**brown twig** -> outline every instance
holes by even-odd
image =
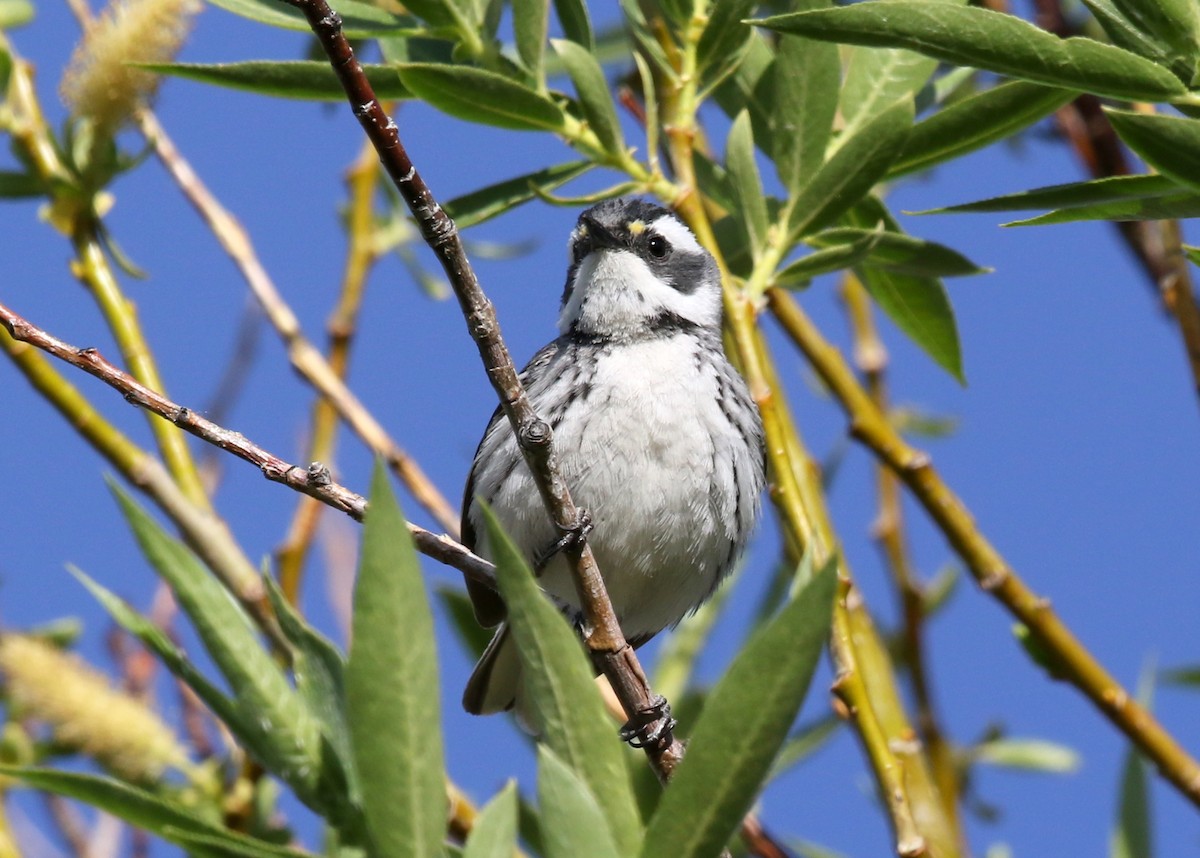
[[[95,349],[72,347],[28,322],[0,303],[0,322],[15,340],[29,344],[87,372],[122,393],[127,401],[158,415],[193,435],[256,466],[268,480],[280,483],[311,496],[359,521],[363,518],[367,501],[361,496],[332,481],[327,468],[315,462],[306,469],[287,462],[252,443],[241,434],[224,428],[146,387],[107,360]],[[439,535],[410,523],[408,527],[418,551],[459,571],[486,586],[494,588],[494,566],[445,535]]]
[[[1052,610],[1048,600],[1031,591],[992,544],[980,533],[962,502],[944,483],[926,454],[911,447],[896,431],[863,390],[840,352],[827,341],[790,295],[775,287],[766,292],[769,306],[789,336],[802,351],[850,418],[852,434],[895,472],[923,506],[967,566],[981,588],[1005,606],[1055,659],[1059,674],[1074,685],[1159,768],[1160,773],[1194,804],[1200,808],[1200,764],[1106,671]]]
[[[422,235],[444,269],[465,316],[469,330],[548,511],[558,529],[565,533],[582,533],[581,518],[558,468],[549,424],[537,415],[523,388],[502,337],[494,309],[480,287],[453,221],[442,209],[409,158],[394,121],[385,113],[343,32],[340,18],[324,0],[285,0],[302,11],[343,86],[352,109],[375,148],[387,172],[412,213]],[[624,637],[607,596],[602,579],[586,539],[572,540],[566,552],[575,576],[575,583],[584,616],[586,644],[612,685],[627,714],[654,709],[654,699],[641,666]],[[646,752],[661,779],[668,780],[684,749],[672,735],[665,716],[655,726],[661,730],[662,741],[646,744]]]

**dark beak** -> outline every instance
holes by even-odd
[[[585,215],[581,220],[587,231],[587,235],[593,250],[608,249],[619,249],[625,245],[609,230],[591,217]]]

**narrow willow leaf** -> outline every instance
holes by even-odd
[[[1082,0],[1113,43],[1149,59],[1160,60],[1165,66],[1167,58],[1167,48],[1157,40],[1149,36],[1124,16],[1117,8],[1113,0]]]
[[[271,743],[270,758],[276,762],[275,773],[291,785],[306,803],[316,802],[315,781],[319,768],[319,724],[262,645],[245,611],[188,548],[172,538],[114,482],[109,484],[146,558],[171,588],[179,604],[190,619],[208,653],[229,684],[240,713],[256,719]]]
[[[866,259],[878,238],[883,235],[882,231],[874,232],[864,231],[866,234],[839,244],[832,243],[791,263],[774,276],[773,285],[790,289],[806,287],[815,277],[854,266]]]
[[[1176,219],[1200,217],[1200,194],[1189,193],[1146,199],[1133,199],[1057,210],[1035,217],[1004,223],[1006,227],[1049,225],[1084,221],[1106,220],[1115,222]]]
[[[361,788],[356,771],[345,709],[345,661],[340,651],[322,634],[310,625],[286,599],[272,577],[263,574],[273,609],[282,630],[294,648],[292,669],[297,691],[315,717],[320,721],[323,740],[319,789],[328,802],[330,820],[342,830],[344,836],[358,842],[362,842]]]
[[[676,77],[676,73],[662,46],[651,30],[637,0],[619,0],[626,27],[648,62],[652,63],[658,73],[670,81]]]
[[[1107,115],[1121,139],[1148,164],[1186,188],[1200,193],[1200,119],[1190,119],[1154,114],[1142,114],[1114,109],[1106,109]]]
[[[629,853],[618,851],[610,825],[599,805],[597,798],[580,777],[545,744],[538,747],[538,793],[545,858],[577,858],[582,855],[591,858],[618,858]]]
[[[405,8],[425,21],[437,27],[453,27],[456,23],[456,9],[450,0],[413,0],[404,4]]]
[[[1200,266],[1200,247],[1185,244],[1182,248],[1185,254],[1194,265]]]
[[[477,225],[513,209],[537,196],[537,190],[548,192],[576,178],[596,165],[591,161],[575,161],[550,167],[504,181],[450,200],[443,207],[461,230]]]
[[[0,0],[0,30],[11,30],[21,27],[33,20],[34,14],[34,5],[28,0]]]
[[[935,277],[919,276],[862,264],[856,269],[866,289],[883,312],[940,366],[960,381],[964,382],[961,347],[952,307],[941,280]],[[886,231],[903,234],[895,220],[882,202],[874,197],[867,197],[847,215],[847,222],[860,229],[875,229],[882,223]]]
[[[584,117],[606,151],[613,154],[623,153],[625,146],[619,123],[604,72],[591,52],[573,41],[554,39],[551,43],[567,70],[576,90]]]
[[[1062,39],[1015,16],[980,8],[910,0],[875,0],[842,8],[781,15],[754,22],[769,29],[811,37],[872,46],[908,48],[945,62],[980,68],[1026,80],[1123,99],[1158,100],[1184,95],[1185,87],[1173,74],[1151,61],[1123,49],[1084,38]]]
[[[418,31],[419,22],[411,16],[398,16],[385,11],[371,4],[357,0],[334,0],[342,21],[344,34],[350,38],[370,38],[388,34],[410,34]],[[308,32],[310,28],[303,14],[297,8],[269,0],[209,0],[212,4],[241,17],[279,28]]]
[[[549,10],[549,0],[512,0],[513,29],[518,55],[525,68],[530,74],[539,91],[543,91],[545,87],[544,52],[548,32]]]
[[[725,0],[711,5],[709,16],[696,49],[697,74],[700,81],[700,89],[706,89],[716,84],[732,71],[749,44],[754,30],[742,20],[751,14],[755,4],[754,0]]]
[[[510,780],[505,786],[483,809],[475,821],[463,851],[463,858],[512,858],[517,842],[518,795],[515,782]]]
[[[1007,768],[1050,773],[1068,773],[1076,771],[1080,765],[1080,756],[1075,750],[1057,743],[1035,739],[1000,738],[986,742],[972,749],[971,756],[976,761]]]
[[[1200,9],[1193,0],[1113,0],[1113,5],[1119,10],[1123,17],[1152,39],[1169,46],[1173,55],[1184,58],[1194,58],[1200,45]]]
[[[771,72],[773,101],[771,113],[771,145],[765,150],[773,153],[779,178],[791,194],[799,193],[824,163],[836,111],[840,64],[836,45],[785,35],[780,38]]]
[[[1183,667],[1164,671],[1162,677],[1162,681],[1166,684],[1184,687],[1200,687],[1200,666],[1194,666],[1192,667]]]
[[[576,635],[561,614],[542,593],[519,552],[501,528],[490,509],[483,508],[497,568],[497,581],[508,611],[508,621],[520,655],[524,678],[524,690],[545,742],[587,784],[600,803],[622,855],[636,854],[641,841],[642,825],[632,789],[624,755],[595,684],[593,671]]]
[[[830,563],[773,618],[755,632],[711,692],[692,733],[687,752],[649,823],[641,855],[645,858],[708,856],[719,854],[754,801],[799,710],[829,631],[836,585],[836,572]]]
[[[448,617],[457,636],[464,646],[472,661],[477,661],[491,639],[493,630],[483,628],[475,618],[472,603],[462,588],[453,586],[439,586],[435,591],[441,605],[443,614]]]
[[[234,840],[218,835],[177,830],[167,825],[161,834],[165,840],[177,843],[185,849],[190,858],[275,858],[279,855],[274,844],[255,839],[248,838],[244,841]],[[317,858],[310,853],[290,852],[291,856],[310,856]]]
[[[816,247],[836,247],[871,239],[862,260],[863,264],[885,268],[896,272],[931,277],[965,276],[986,273],[991,269],[981,268],[958,252],[942,244],[917,238],[901,232],[873,230],[838,226],[810,236],[805,241]]]
[[[1181,189],[1172,179],[1163,176],[1141,175],[1112,177],[1101,179],[1055,185],[917,213],[924,214],[975,212],[1000,212],[1028,210],[1069,208],[1100,205],[1105,203],[1155,199],[1178,194]]]
[[[567,38],[589,50],[595,50],[595,45],[592,27],[585,0],[554,0],[555,11],[563,32]]]
[[[346,691],[352,748],[362,787],[363,804],[372,841],[380,855],[441,856],[447,810],[437,668],[433,622],[415,550],[403,517],[388,486],[385,470],[378,463],[374,469],[354,597],[351,644],[346,673]]]
[[[752,128],[748,112],[742,111],[731,126],[726,146],[726,167],[738,203],[732,212],[743,220],[752,251],[757,256],[767,241],[768,214],[762,186],[755,158],[755,151]]]
[[[182,833],[211,838],[211,843],[223,845],[229,854],[275,856],[279,858],[301,858],[309,853],[255,839],[220,828],[197,817],[187,810],[137,787],[111,778],[51,769],[0,766],[0,774],[16,779],[33,788],[78,800],[179,845],[185,845],[178,835]]]
[[[863,198],[886,172],[903,143],[911,127],[913,108],[910,101],[906,100],[894,104],[879,114],[841,147],[809,180],[802,191],[794,200],[788,226],[793,237],[803,237],[829,225]]]
[[[1150,794],[1145,762],[1132,745],[1125,754],[1120,781],[1116,824],[1110,840],[1109,858],[1153,858],[1153,831],[1150,814]]]
[[[688,687],[698,657],[705,644],[713,627],[724,611],[736,581],[740,577],[743,566],[739,565],[731,576],[719,586],[713,596],[690,615],[684,618],[663,643],[654,669],[653,688],[668,700],[681,699]]]
[[[471,67],[423,63],[405,63],[396,65],[403,84],[413,94],[450,115],[473,122],[518,130],[559,130],[565,119],[560,107],[550,99],[521,84],[491,72]]]
[[[915,124],[899,155],[889,170],[889,178],[912,173],[956,158],[1001,140],[1008,139],[1021,130],[1049,115],[1076,97],[1074,92],[1021,81],[1010,81],[950,104],[927,118]]]
[[[157,64],[143,64],[139,66],[154,72],[238,90],[258,93],[263,95],[322,101],[345,101],[346,94],[327,61],[245,61],[224,64],[171,63]],[[398,100],[413,97],[402,85],[394,67],[368,64],[363,67],[378,97],[382,99]]]
[[[26,198],[42,196],[48,192],[47,185],[38,177],[30,173],[24,173],[8,171],[0,171],[0,198]]]
[[[645,115],[646,157],[652,171],[657,171],[659,167],[659,139],[660,117],[654,80],[653,75],[648,64],[640,53],[635,52],[633,56],[642,86],[642,92]]]

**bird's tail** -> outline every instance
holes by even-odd
[[[505,711],[514,708],[522,683],[522,672],[516,644],[510,633],[508,625],[504,623],[499,626],[494,636],[475,667],[467,683],[463,696],[463,706],[468,713],[480,715]]]

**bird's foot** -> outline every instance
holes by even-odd
[[[634,748],[638,749],[657,744],[670,736],[677,724],[676,720],[671,717],[671,710],[668,701],[660,695],[655,695],[650,704],[636,712],[619,731],[620,738]]]
[[[535,557],[535,573],[541,573],[553,558],[560,553],[569,549],[574,549],[582,546],[593,528],[591,516],[585,509],[577,509],[578,516],[577,523],[573,528],[564,529],[563,535],[554,543]]]

